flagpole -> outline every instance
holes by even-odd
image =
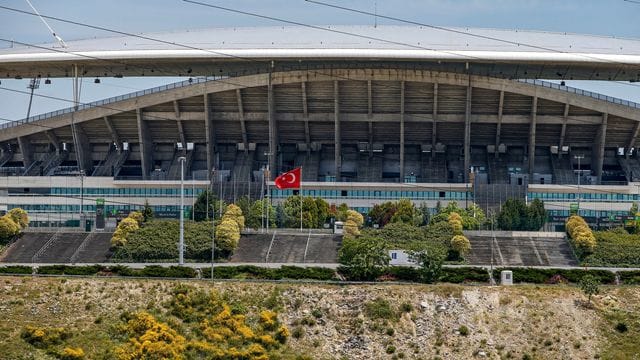
[[[266,182],[266,186],[267,192],[266,196],[267,198],[267,206],[266,212],[267,210],[266,225],[266,231],[268,234],[269,230],[269,216],[270,212],[271,198],[269,192],[269,184],[270,183]],[[271,178],[270,177],[269,169],[269,165],[267,165],[266,176],[267,179]],[[266,178],[265,181],[267,181]]]
[[[303,204],[302,185],[302,165],[300,168],[300,183],[299,192],[301,200],[300,201],[300,230],[302,233],[303,229]]]

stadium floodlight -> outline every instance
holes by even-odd
[[[178,246],[179,248],[179,265],[184,265],[184,164],[186,160],[186,157],[179,157],[178,159],[181,164],[181,181],[180,204],[180,225],[179,242]]]

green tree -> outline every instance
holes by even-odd
[[[581,289],[588,297],[588,302],[590,306],[591,300],[592,295],[595,295],[599,293],[599,283],[596,277],[589,274],[585,274],[581,279],[579,283]]]
[[[231,253],[235,250],[238,244],[240,237],[240,230],[236,221],[231,218],[223,218],[221,222],[216,227],[215,233],[215,237],[216,249],[226,252]]]
[[[400,222],[408,224],[417,225],[421,221],[421,217],[417,209],[411,200],[407,199],[399,199],[396,204],[396,210],[391,218],[391,222]]]
[[[437,246],[430,246],[418,251],[410,252],[410,259],[416,263],[419,267],[420,280],[425,283],[433,283],[439,280],[441,273],[443,264],[446,257],[446,251],[444,248]]]
[[[246,219],[250,213],[251,203],[248,197],[246,196],[240,196],[235,203],[241,210],[242,212],[245,216]]]
[[[292,195],[286,199],[283,206],[286,217],[285,222],[285,227],[296,228],[300,227],[300,215],[301,197],[298,195]],[[302,224],[304,228],[315,228],[319,227],[318,209],[315,200],[310,197],[302,197]]]
[[[145,201],[142,212],[143,218],[143,222],[145,222],[145,223],[152,219],[154,217],[154,213],[152,208],[149,204],[148,200],[145,199]]]
[[[361,236],[357,238],[345,238],[339,251],[339,263],[349,269],[349,273],[352,280],[372,280],[376,278],[389,263],[390,258],[387,252],[387,247],[386,243],[382,238],[370,236]]]
[[[452,213],[456,213],[461,216],[463,228],[469,230],[478,229],[485,221],[485,213],[474,203],[469,204],[468,209],[460,208],[457,203],[458,202],[453,201],[448,203],[446,207],[440,207],[436,215],[431,217],[430,224],[434,224],[440,222],[444,222],[448,221],[449,215]]]
[[[317,198],[313,201],[315,201],[316,207],[317,209],[318,227],[322,227],[324,224],[329,223],[329,220],[331,215],[331,211],[330,206],[324,199],[320,198]]]
[[[276,211],[273,206],[268,204],[267,198],[262,200],[257,200],[251,205],[249,213],[247,217],[247,226],[254,229],[257,229],[267,225],[267,213],[269,216],[269,227],[275,227],[276,219]]]
[[[371,218],[374,224],[378,224],[380,227],[384,227],[388,223],[389,223],[397,210],[397,202],[385,202],[380,204],[375,204],[371,209],[368,214]]]
[[[526,230],[532,231],[536,231],[540,230],[545,223],[547,218],[547,213],[544,207],[544,203],[539,199],[535,198],[529,205],[526,212],[527,216],[527,226]]]
[[[221,216],[220,211],[221,206],[223,214],[224,212],[225,204],[215,197],[211,191],[205,190],[197,198],[193,208],[195,221],[201,221],[208,220],[215,215],[215,218],[219,218]]]
[[[342,203],[337,207],[335,216],[337,221],[346,221],[347,213],[347,212],[349,209],[348,205],[344,203]]]
[[[500,229],[505,230],[512,230],[514,231],[526,229],[526,221],[527,209],[524,200],[511,198],[504,203],[500,212],[497,218],[497,222]]]
[[[360,232],[357,224],[352,220],[348,219],[348,220],[344,222],[343,229],[345,238],[346,237],[352,237],[350,238],[356,237],[360,235]]]

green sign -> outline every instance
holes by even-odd
[[[570,211],[573,212],[577,212],[579,209],[579,204],[577,203],[571,203],[570,206]]]
[[[105,199],[103,198],[96,198],[96,205],[104,205],[105,203]]]

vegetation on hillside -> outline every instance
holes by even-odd
[[[582,262],[591,266],[625,266],[636,267],[640,266],[640,234],[630,234],[623,228],[617,228],[607,231],[597,231],[593,233],[597,245],[588,253],[581,257]]]

